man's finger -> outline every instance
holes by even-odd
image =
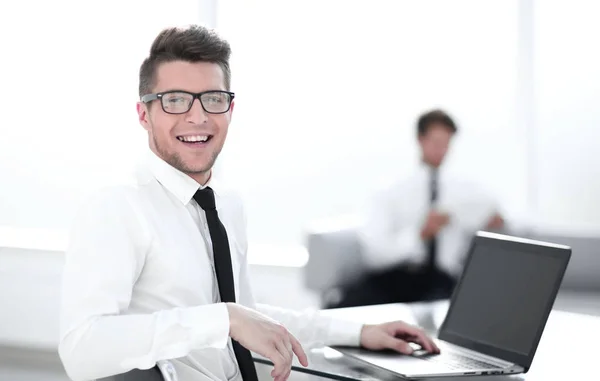
[[[293,359],[293,354],[288,344],[283,340],[276,342],[276,346],[279,353],[281,353],[282,357],[291,365],[291,363]]]
[[[415,336],[408,340],[416,343],[419,344],[422,348],[431,353],[439,353],[439,349],[435,344],[433,341],[429,340],[429,341],[419,336]]]
[[[291,370],[286,373],[287,374],[281,375],[276,377],[273,381],[286,381],[289,377],[291,373]]]
[[[434,353],[439,352],[439,348],[437,346],[429,336],[421,329],[417,327],[409,325],[406,326],[397,330],[396,331],[396,335],[408,335],[413,337],[414,341],[420,345],[429,352]]]
[[[281,375],[285,374],[285,367],[286,361],[275,347],[273,347],[268,357],[273,363],[274,364],[274,368],[271,373],[271,377],[275,378]]]
[[[431,353],[436,352],[435,345],[423,332],[419,332],[414,335],[414,341],[420,345],[427,351]]]
[[[284,374],[278,376],[273,380],[276,381],[286,381],[289,377],[291,373],[291,366],[290,369],[285,372]]]
[[[432,346],[434,354],[435,353],[440,353],[441,351],[440,349],[432,338],[428,337],[427,337]]]
[[[274,381],[285,381],[289,375],[291,371],[291,367],[293,356],[290,347],[289,340],[284,339],[276,341],[275,345],[276,345],[277,350],[281,355],[285,362],[282,367],[282,371],[277,374]]]
[[[417,334],[414,336],[419,340],[419,344],[430,353],[438,353],[441,351],[440,350],[433,340],[433,339],[428,336],[425,332],[420,329],[417,329]]]
[[[409,355],[413,353],[413,349],[412,348],[408,343],[403,340],[389,336],[387,336],[383,344],[386,348],[391,349],[404,354]]]
[[[294,336],[290,334],[290,344],[291,342],[293,352],[295,353],[298,359],[303,366],[306,367],[308,366],[308,361],[307,356],[304,350],[301,345],[298,341]]]
[[[286,346],[288,350],[289,354],[290,352],[291,359],[293,362],[294,352],[293,354],[293,349],[291,339],[289,336],[287,341],[286,339]],[[292,334],[288,335],[291,336],[291,335]]]

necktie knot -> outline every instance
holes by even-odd
[[[199,205],[203,210],[216,210],[215,198],[213,190],[209,187],[205,187],[204,189],[200,189],[194,194],[194,198]]]

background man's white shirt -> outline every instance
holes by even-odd
[[[404,263],[415,266],[423,265],[427,259],[427,249],[425,243],[419,236],[430,210],[430,184],[431,168],[422,163],[410,176],[396,181],[390,185],[379,190],[369,201],[363,211],[360,230],[360,236],[365,248],[365,261],[373,271]],[[438,211],[448,213],[450,217],[449,223],[437,235],[437,250],[436,263],[439,268],[452,275],[458,275],[461,271],[464,258],[471,238],[476,231],[484,228],[489,220],[497,211],[497,206],[491,196],[475,183],[466,181],[455,175],[446,171],[441,167],[438,174],[438,200],[435,207]]]

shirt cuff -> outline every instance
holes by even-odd
[[[123,368],[132,368],[147,369],[153,366],[157,360],[179,358],[187,355],[193,350],[208,348],[217,348],[222,349],[226,347],[229,339],[229,317],[227,308],[224,303],[213,304],[165,311],[160,313],[157,323],[158,331],[155,335],[151,351],[143,356],[127,358],[119,365]]]
[[[359,347],[360,345],[361,334],[364,324],[362,323],[346,320],[336,319],[332,318],[329,327],[329,339],[327,344],[331,346],[346,346]]]
[[[219,348],[225,348],[228,342],[230,329],[230,323],[228,310],[225,303],[214,303],[216,304],[204,305],[194,308],[190,314],[186,314],[182,322],[182,325],[192,328],[192,340],[194,348],[204,348],[208,347]]]

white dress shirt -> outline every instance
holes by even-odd
[[[180,381],[217,380],[242,380],[229,337],[229,318],[226,304],[220,303],[214,269],[209,232],[204,212],[192,198],[200,184],[150,153],[130,183],[105,189],[88,201],[75,219],[66,256],[63,278],[59,353],[68,374],[73,380],[90,380],[123,373],[135,368],[145,369],[153,367],[159,360],[172,360]],[[218,214],[227,231],[231,252],[237,303],[256,309],[285,325],[307,348],[319,345],[359,345],[362,324],[337,320],[315,313],[301,313],[263,305],[255,305],[248,277],[246,225],[243,208],[239,197],[212,178],[208,185],[214,190]]]
[[[392,182],[392,184],[379,190],[369,202],[363,212],[359,234],[365,250],[365,263],[375,271],[402,264],[415,268],[424,265],[428,256],[426,244],[419,235],[430,210],[430,194],[431,167],[421,163],[409,176]],[[451,275],[458,276],[462,269],[462,264],[472,236],[476,231],[484,228],[497,210],[497,206],[490,196],[474,183],[461,178],[441,167],[438,171],[438,197],[435,209],[449,214],[449,223],[437,234],[437,247],[436,266]]]

